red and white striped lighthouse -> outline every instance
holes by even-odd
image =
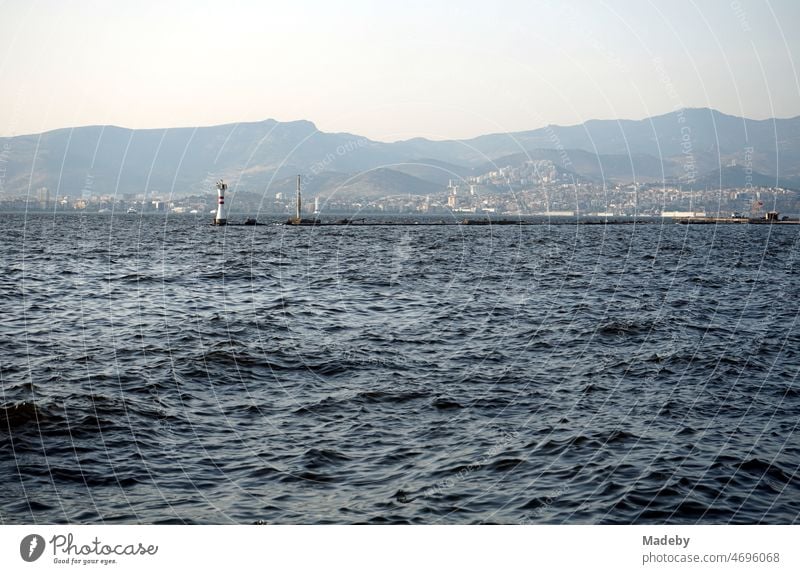
[[[227,184],[225,184],[221,179],[217,182],[218,198],[218,203],[217,212],[214,221],[214,225],[226,225],[227,221],[224,214],[224,195],[227,188]]]

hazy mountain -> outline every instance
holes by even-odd
[[[643,154],[633,154],[629,155],[613,154],[599,155],[576,149],[565,150],[543,149],[535,149],[502,157],[475,168],[475,173],[486,173],[507,166],[519,166],[528,161],[536,161],[547,160],[553,162],[561,172],[600,182],[605,180],[620,181],[660,181],[679,173],[679,167],[674,161],[667,159],[660,161],[655,157]]]
[[[411,195],[425,195],[445,192],[447,185],[421,179],[395,169],[385,168],[376,168],[351,175],[335,172],[325,172],[317,176],[304,176],[301,180],[303,196],[307,198],[317,197],[339,199],[366,198],[377,198],[386,196]],[[283,193],[284,197],[292,197],[296,189],[296,175],[277,180],[269,186],[269,194]]]
[[[422,158],[420,159],[408,159],[398,164],[387,166],[392,169],[420,179],[446,186],[450,180],[457,180],[479,172],[478,170],[467,167],[430,158]]]
[[[754,170],[749,171],[742,166],[737,165],[735,166],[727,166],[721,169],[710,172],[706,174],[696,182],[698,187],[716,188],[747,187],[783,187],[795,189],[800,189],[800,178],[795,177],[784,178],[778,179],[774,176],[765,175]]]
[[[56,130],[36,135],[0,138],[0,170],[4,195],[35,194],[37,187],[48,186],[52,196],[92,194],[139,194],[157,189],[162,195],[213,192],[213,182],[222,176],[235,188],[266,194],[278,191],[276,185],[294,174],[303,173],[311,195],[338,189],[343,193],[362,193],[370,197],[403,193],[426,194],[442,189],[448,179],[480,173],[489,166],[510,162],[510,158],[550,159],[562,168],[591,179],[627,182],[682,178],[700,180],[733,162],[780,181],[800,181],[800,118],[752,121],[707,109],[687,109],[642,120],[592,120],[578,126],[554,126],[509,134],[490,134],[463,141],[433,141],[420,138],[390,143],[377,142],[352,134],[319,132],[311,121],[279,122],[272,120],[207,127],[133,130],[112,126],[93,126]],[[282,186],[293,192],[294,186],[283,181]]]
[[[627,120],[591,120],[576,126],[550,126],[532,131],[481,136],[454,148],[457,152],[467,147],[479,150],[485,157],[494,158],[531,149],[578,149],[601,155],[648,155],[658,159],[669,159],[684,166],[693,158],[700,173],[723,167],[735,159],[741,164],[750,161],[753,168],[763,173],[775,173],[777,166],[781,165],[781,176],[797,175],[800,171],[800,117],[788,119],[753,120],[732,116],[713,110],[703,109],[686,109],[637,121]]]
[[[387,196],[410,195],[426,195],[444,192],[446,188],[442,185],[424,180],[393,169],[383,168],[379,168],[360,173],[350,178],[337,187],[321,190],[319,195],[335,198],[377,198]]]
[[[55,195],[80,195],[82,191],[107,194],[140,193],[150,190],[179,194],[212,190],[215,178],[224,177],[235,184],[251,188],[265,188],[272,177],[308,171],[318,165],[318,171],[340,170],[349,171],[367,169],[382,162],[379,144],[348,134],[330,134],[319,132],[313,124],[305,121],[284,123],[268,120],[263,122],[235,124],[198,128],[188,128],[133,130],[109,126],[94,126],[57,130],[38,135],[4,138],[0,144],[8,144],[5,189],[10,193],[47,185]]]

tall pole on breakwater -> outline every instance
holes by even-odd
[[[301,220],[301,177],[299,174],[297,177],[296,200],[296,219],[299,223]]]

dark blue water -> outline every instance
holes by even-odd
[[[0,522],[5,523],[722,523],[797,523],[800,512],[800,355],[800,226],[575,225],[312,228],[276,226],[215,228],[191,217],[5,215],[2,230],[0,394]]]

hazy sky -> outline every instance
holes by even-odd
[[[166,127],[277,119],[283,121],[308,118],[324,131],[345,131],[389,141],[419,136],[440,139],[537,128],[550,123],[571,124],[594,118],[640,118],[684,107],[714,107],[724,112],[756,118],[800,116],[800,41],[795,29],[800,22],[800,1],[725,0],[525,1],[281,1],[186,1],[112,0],[92,2],[0,0],[0,135],[16,135],[75,125],[112,124],[133,127]]]

